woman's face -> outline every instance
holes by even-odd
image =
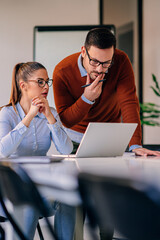
[[[43,98],[47,98],[48,93],[49,89],[49,87],[47,83],[48,81],[49,80],[47,71],[45,69],[41,69],[37,70],[33,73],[28,78],[26,89],[27,89],[27,94],[30,100],[36,96],[43,97]]]

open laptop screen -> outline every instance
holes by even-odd
[[[125,151],[134,132],[138,124],[136,123],[97,123],[91,122],[88,126],[86,130],[79,146],[77,150],[76,157],[112,157],[119,156],[123,155],[124,151]]]

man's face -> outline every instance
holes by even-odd
[[[114,47],[104,49],[100,49],[94,46],[91,46],[87,51],[85,47],[83,46],[81,50],[83,60],[82,61],[83,66],[89,74],[91,79],[94,80],[96,79],[99,74],[105,74],[108,69],[109,68],[112,61],[113,56],[114,52]]]

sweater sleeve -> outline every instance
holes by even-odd
[[[69,87],[67,83],[67,77],[63,74],[61,70],[58,71],[58,68],[55,68],[53,75],[53,86],[54,96],[56,108],[62,122],[67,128],[71,128],[72,127],[81,121],[86,115],[89,111],[92,106],[92,105],[84,101],[83,100],[81,96],[83,95],[81,93],[79,97],[80,98],[76,99],[75,99],[72,93],[70,92]],[[73,86],[74,84],[76,89],[76,81],[73,81]],[[78,92],[78,87],[77,90]]]
[[[139,112],[140,110],[139,106],[139,102],[136,94],[136,90],[134,76],[133,70],[131,64],[127,55],[125,55],[125,57],[122,63],[121,62],[120,74],[117,85],[117,93],[118,101],[120,105],[122,117],[123,122],[128,123],[138,123],[138,125],[136,130],[129,144],[129,146],[134,145],[136,144],[141,145],[141,137],[142,139],[141,132],[140,116]]]

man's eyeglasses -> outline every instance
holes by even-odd
[[[112,66],[113,62],[113,60],[109,60],[105,62],[101,62],[95,59],[92,59],[89,54],[86,48],[87,57],[88,55],[90,65],[91,65],[95,67],[100,66],[98,65],[102,65],[103,68],[110,68]]]
[[[49,87],[51,87],[53,83],[53,80],[52,79],[48,79],[46,82],[44,79],[39,79],[35,80],[28,80],[28,81],[37,83],[39,87],[43,88],[47,83]]]

